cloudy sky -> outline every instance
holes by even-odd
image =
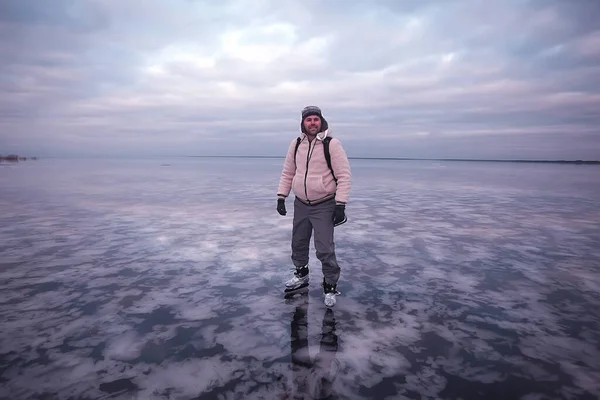
[[[600,159],[600,2],[596,0],[430,0],[326,0],[322,1],[238,0],[203,1],[183,0],[0,0],[0,154],[13,153],[44,156],[284,155],[291,140],[298,135],[300,110],[306,105],[321,105],[333,134],[341,140],[350,156]]]

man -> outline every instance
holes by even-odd
[[[298,291],[308,286],[309,276],[309,245],[313,229],[316,254],[322,265],[324,302],[327,307],[332,307],[336,304],[337,286],[340,274],[340,268],[336,258],[334,242],[334,227],[346,221],[345,206],[348,200],[351,184],[351,172],[348,159],[340,141],[331,135],[328,125],[319,107],[307,106],[302,111],[300,143],[295,138],[290,145],[283,167],[278,189],[277,211],[282,215],[286,215],[285,200],[292,189],[295,195],[292,237],[292,253],[291,258],[295,268],[294,276],[286,283],[286,293]],[[329,168],[325,155],[324,142],[329,136],[329,151],[332,169]]]

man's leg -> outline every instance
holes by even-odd
[[[295,267],[294,276],[284,283],[286,287],[285,291],[288,295],[297,293],[301,290],[306,290],[309,282],[309,270],[308,266],[309,256],[309,247],[312,230],[312,225],[308,213],[308,207],[296,199],[294,203],[294,214],[292,236],[292,261]]]
[[[336,259],[334,239],[334,230],[333,217],[335,209],[335,199],[315,206],[311,207],[310,219],[314,229],[314,234],[315,246],[317,258],[321,261],[323,274],[325,282],[330,285],[336,285],[339,279],[340,273],[340,268]]]
[[[309,261],[309,246],[313,227],[310,220],[308,207],[295,198],[294,205],[294,211],[292,235],[292,254],[291,258],[294,265],[297,268],[303,267],[307,265]]]

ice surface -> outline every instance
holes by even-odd
[[[353,183],[347,223],[336,229],[336,246],[342,270],[338,302],[333,312],[326,312],[319,284],[323,277],[311,243],[311,289],[308,297],[290,300],[282,298],[283,282],[291,274],[290,252],[292,201],[288,200],[288,216],[277,215],[275,196],[283,159],[189,159],[161,160],[39,160],[0,170],[0,318],[0,398],[157,399],[286,399],[301,393],[309,398],[447,399],[594,399],[600,391],[600,173],[596,166],[525,164],[352,160]]]

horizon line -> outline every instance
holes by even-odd
[[[377,160],[410,161],[457,161],[480,162],[524,162],[557,163],[596,163],[600,164],[600,160],[570,159],[497,159],[491,158],[487,159],[469,158],[430,158],[408,157],[370,157],[348,156],[348,159]],[[194,155],[190,156],[182,156],[189,158],[262,158],[285,159],[285,156],[275,156],[227,155]]]
[[[558,163],[581,164],[600,164],[600,160],[578,159],[545,159],[513,158],[463,158],[401,157],[377,157],[355,156],[348,156],[348,160],[379,160],[402,161],[436,161],[459,162],[504,162],[527,163]],[[152,158],[242,158],[265,159],[285,159],[286,156],[276,155],[278,156],[258,155],[167,155],[161,156],[153,155],[143,156],[107,155],[73,155],[69,156],[17,156],[26,160],[38,160],[44,158],[139,158],[143,159]],[[0,161],[10,161],[7,156],[0,155]]]

